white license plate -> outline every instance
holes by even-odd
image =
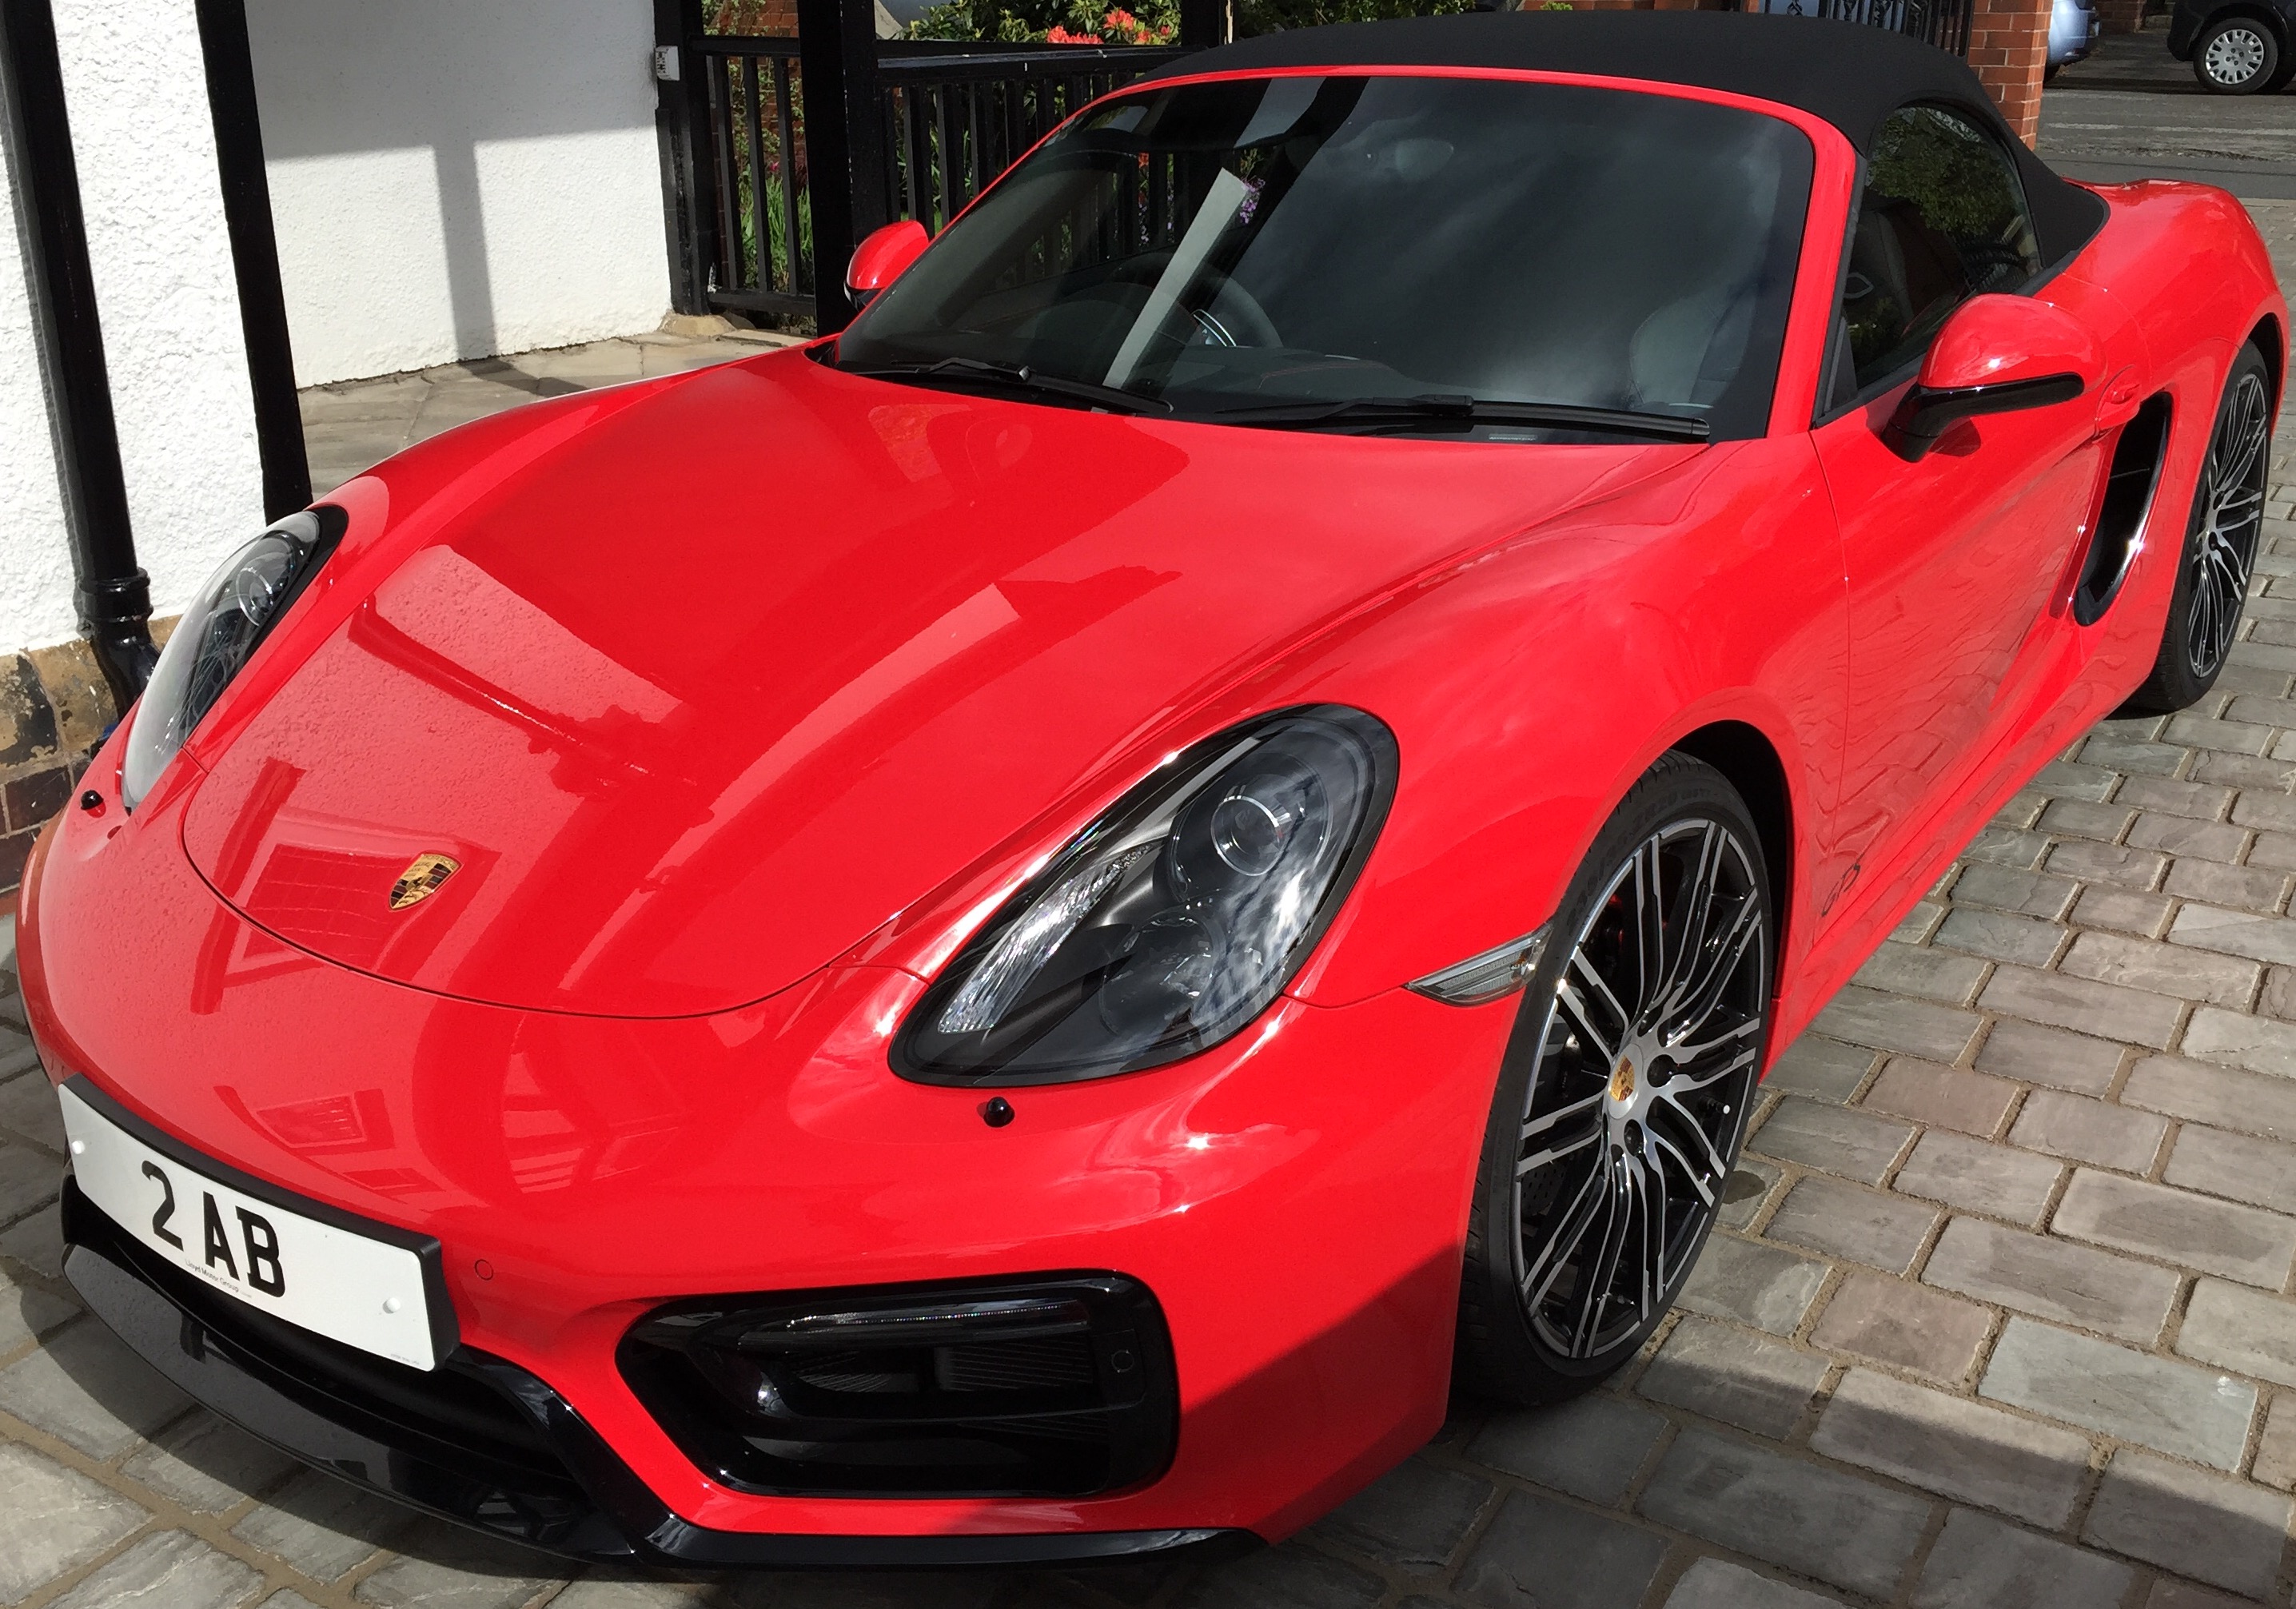
[[[148,1248],[192,1275],[256,1309],[340,1343],[427,1371],[437,1365],[422,1258],[414,1250],[340,1227],[234,1188],[146,1143],[107,1116],[67,1084],[59,1090],[78,1188],[92,1203]]]

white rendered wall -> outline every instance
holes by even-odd
[[[653,20],[646,0],[248,0],[248,20],[299,384],[308,385],[653,330],[668,309],[669,290],[651,67]]]
[[[5,163],[0,167],[0,651],[62,641],[74,633],[70,568],[59,498],[51,428],[27,298],[14,195]]]

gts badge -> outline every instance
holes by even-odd
[[[424,854],[415,858],[392,886],[389,900],[390,910],[399,911],[413,906],[431,895],[460,868],[460,862],[451,857],[436,854]]]

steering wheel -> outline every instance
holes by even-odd
[[[1227,347],[1279,347],[1283,344],[1280,334],[1259,302],[1233,278],[1226,278],[1204,308],[1190,310],[1206,344]]]

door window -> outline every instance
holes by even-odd
[[[1891,114],[1876,139],[1860,200],[1835,330],[1832,388],[1833,405],[1839,405],[1918,358],[1954,306],[1980,292],[2019,290],[2040,270],[2040,257],[2021,183],[2010,157],[1993,135],[1956,113],[1931,106],[1912,106]]]

